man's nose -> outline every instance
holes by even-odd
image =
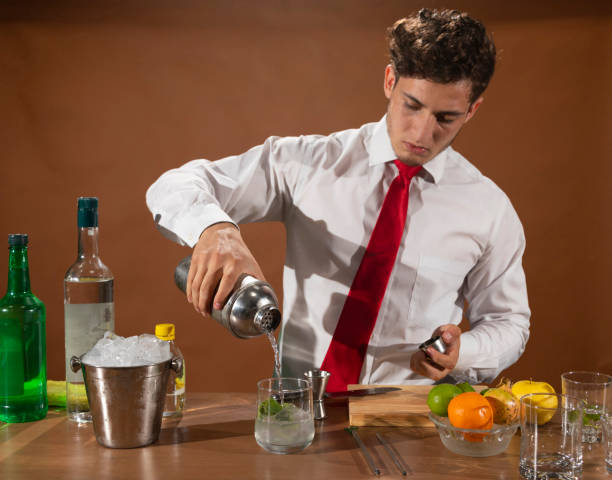
[[[435,117],[427,112],[423,111],[418,117],[414,123],[413,129],[414,135],[414,141],[418,142],[419,146],[429,147],[433,136],[434,129],[436,125]]]

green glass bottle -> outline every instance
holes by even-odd
[[[24,234],[10,234],[8,238],[9,248],[9,260],[7,293],[0,301],[0,420],[8,423],[35,421],[45,417],[48,409],[46,386],[46,350],[45,305],[31,293],[27,252],[28,236]]]

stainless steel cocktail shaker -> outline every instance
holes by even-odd
[[[212,309],[212,317],[238,338],[252,338],[268,332],[274,331],[280,323],[281,317],[277,298],[272,288],[269,284],[249,275],[243,274],[239,278],[224,306],[221,310]],[[181,260],[175,270],[174,276],[175,284],[185,294],[187,278],[191,261],[191,255]]]

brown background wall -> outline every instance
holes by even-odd
[[[152,331],[156,322],[175,321],[179,344],[188,360],[189,389],[203,391],[253,391],[256,380],[272,373],[272,352],[264,337],[248,341],[235,339],[216,323],[199,318],[172,283],[174,265],[189,251],[166,240],[156,231],[144,201],[145,190],[163,171],[198,157],[213,159],[244,151],[272,134],[329,133],[380,119],[387,105],[381,88],[386,60],[385,27],[422,6],[448,6],[467,10],[487,23],[501,52],[498,69],[478,114],[457,140],[455,146],[508,193],[524,223],[528,244],[524,261],[532,310],[532,334],[524,356],[504,373],[514,379],[533,377],[559,385],[559,373],[571,369],[591,369],[612,373],[609,283],[612,269],[611,189],[612,71],[612,11],[610,2],[506,1],[233,1],[215,2],[150,0],[139,2],[100,2],[94,7],[78,2],[3,2],[0,6],[0,241],[13,232],[29,232],[32,289],[47,304],[47,338],[49,378],[63,378],[63,275],[76,256],[76,196],[93,195],[100,197],[101,255],[116,277],[116,331],[123,336]],[[279,224],[259,224],[242,227],[245,237],[276,291],[280,292],[285,233]],[[0,254],[0,289],[4,292],[7,256]]]

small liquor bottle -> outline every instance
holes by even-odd
[[[184,358],[179,348],[175,343],[175,328],[174,324],[168,323],[157,324],[155,330],[155,334],[159,339],[170,342],[170,350],[173,358],[178,357],[182,360],[182,371],[180,377],[171,369],[170,374],[163,414],[164,417],[175,416],[181,415],[184,408],[185,396],[185,363]]]

